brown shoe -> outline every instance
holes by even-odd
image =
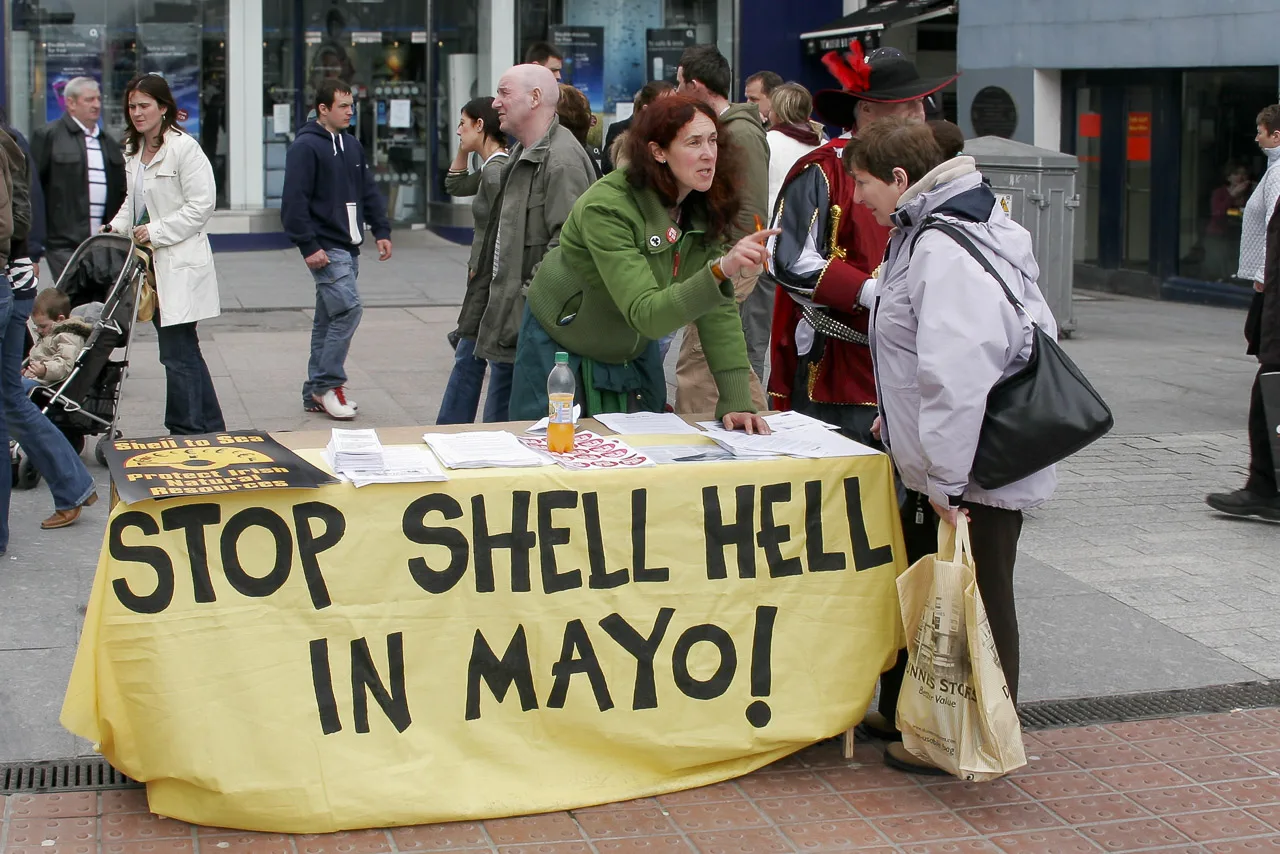
[[[892,742],[901,741],[902,737],[894,722],[878,711],[868,711],[861,722],[860,727],[866,734],[874,738]]]
[[[72,525],[79,519],[83,507],[94,505],[98,499],[97,492],[90,495],[81,505],[65,510],[57,510],[49,517],[41,523],[41,528],[47,530],[63,528]]]
[[[947,776],[948,772],[914,755],[901,743],[891,743],[887,745],[885,756],[885,764],[900,771],[924,775],[939,776]]]

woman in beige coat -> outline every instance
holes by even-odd
[[[196,322],[220,314],[218,287],[210,244],[205,229],[215,207],[215,184],[211,164],[195,139],[180,129],[176,103],[164,78],[155,74],[135,76],[126,89],[128,124],[126,140],[127,197],[118,214],[104,230],[131,235],[136,243],[152,248],[158,306],[153,319],[157,329],[160,361],[165,367],[167,382],[165,426],[174,435],[209,433],[226,429],[214,386],[200,349]]]

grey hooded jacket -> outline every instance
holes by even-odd
[[[970,157],[960,156],[941,165],[903,193],[893,217],[898,227],[892,235],[877,287],[871,341],[882,422],[882,436],[907,487],[923,493],[942,506],[957,505],[961,499],[1013,511],[1035,507],[1051,497],[1057,482],[1053,466],[1005,487],[987,492],[969,478],[990,389],[1000,380],[1026,366],[1031,351],[1032,325],[1027,316],[1011,306],[999,284],[952,238],[938,230],[926,231],[917,242],[913,240],[926,217],[933,215],[963,230],[989,259],[1014,294],[1047,333],[1056,336],[1057,325],[1036,283],[1039,273],[1029,233],[1004,213]]]

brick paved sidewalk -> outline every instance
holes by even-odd
[[[1075,852],[1280,852],[1280,709],[1260,710],[1026,733],[1029,766],[1009,778],[982,785],[904,775],[882,766],[879,743],[859,744],[854,762],[843,760],[836,740],[820,744],[738,780],[652,799],[530,817],[311,836],[247,833],[194,826],[149,815],[142,790],[0,797],[0,854],[311,854],[467,851],[506,854],[694,854],[764,854],[768,852],[844,852],[1071,854]]]

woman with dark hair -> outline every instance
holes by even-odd
[[[653,102],[637,119],[628,138],[629,166],[596,182],[579,198],[562,229],[559,244],[548,253],[531,282],[516,354],[510,412],[512,419],[536,419],[547,413],[546,380],[557,350],[568,352],[584,414],[664,410],[666,387],[657,340],[691,322],[697,325],[719,393],[716,414],[728,429],[743,427],[749,432],[769,432],[751,401],[749,360],[733,290],[733,279],[758,272],[766,258],[765,243],[777,231],[759,231],[726,248],[725,235],[739,210],[734,149],[719,142],[720,124],[712,108],[687,97],[673,96]]]
[[[458,126],[459,148],[445,180],[445,189],[451,196],[473,196],[474,237],[468,267],[468,286],[459,320],[481,315],[468,309],[472,301],[485,299],[487,295],[471,287],[483,247],[484,237],[494,201],[497,196],[508,157],[505,134],[499,128],[499,117],[493,106],[494,97],[477,97],[463,106]],[[472,423],[476,418],[487,362],[474,356],[478,327],[464,329],[460,326],[448,337],[455,350],[455,361],[437,416],[436,424]],[[467,163],[473,153],[480,158],[481,169],[469,173]]]
[[[558,85],[560,96],[556,106],[556,112],[562,126],[569,130],[587,152],[596,168],[597,177],[601,176],[601,154],[600,149],[590,144],[588,138],[595,117],[591,110],[589,101],[584,93],[572,86],[562,83]]]
[[[117,215],[102,230],[131,235],[135,243],[151,252],[157,300],[153,322],[157,329],[160,360],[165,369],[167,384],[165,427],[173,435],[198,434],[226,430],[216,391],[200,349],[196,322],[220,315],[218,286],[209,240],[204,230],[215,208],[215,184],[212,166],[196,140],[179,127],[177,106],[166,81],[159,74],[144,74],[129,81],[125,95],[127,121],[126,142],[127,196]]]

